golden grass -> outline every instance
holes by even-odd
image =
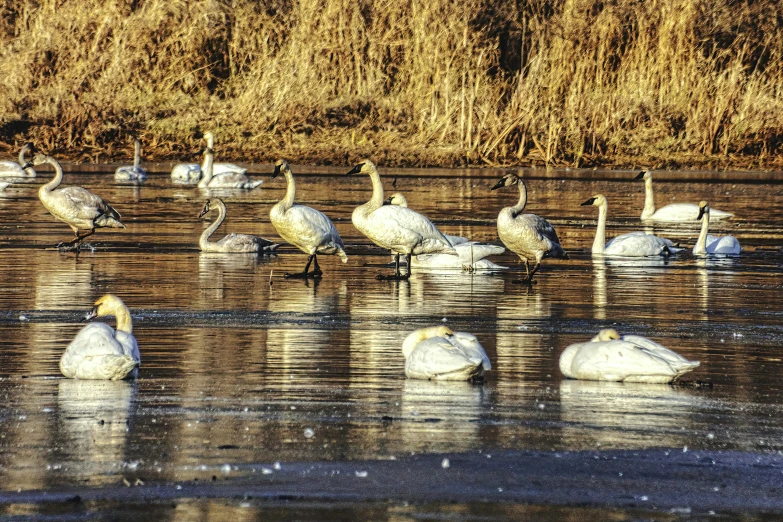
[[[512,3],[484,0],[339,1],[313,0],[229,1],[152,0],[6,0],[0,5],[2,96],[0,103],[0,136],[9,149],[28,139],[45,149],[73,159],[105,160],[130,155],[133,134],[143,137],[146,158],[196,160],[198,130],[215,130],[222,158],[266,162],[283,155],[293,162],[347,163],[366,155],[386,165],[541,164],[584,166],[600,164],[647,166],[759,167],[781,165],[783,149],[783,17],[776,0],[647,0],[531,0]]]

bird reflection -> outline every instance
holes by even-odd
[[[52,264],[47,265],[43,264],[39,265],[35,278],[35,308],[44,310],[65,308],[70,309],[83,307],[94,300],[92,285],[94,255],[87,252],[83,252],[77,256],[57,253],[51,256],[46,253],[44,258]]]
[[[135,403],[137,392],[137,383],[127,381],[114,381],[63,379],[58,384],[57,406],[64,458],[73,462],[71,473],[90,477],[90,484],[115,483],[117,477],[110,477],[125,460],[125,453],[132,416],[131,405]]]
[[[607,293],[606,264],[603,255],[595,255],[592,257],[593,271],[593,297],[594,319],[606,320]]]
[[[580,447],[640,448],[653,446],[674,447],[683,445],[687,440],[694,413],[702,401],[701,397],[688,390],[663,384],[628,384],[615,382],[587,381],[564,379],[560,384],[560,405],[563,424],[562,439],[565,444]]]

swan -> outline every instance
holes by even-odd
[[[674,251],[671,241],[640,231],[623,234],[614,238],[605,244],[605,230],[608,211],[608,203],[606,197],[598,193],[580,205],[583,206],[591,205],[599,207],[599,215],[595,238],[592,247],[592,254],[603,254],[609,256],[641,257],[650,256],[668,255]]]
[[[632,335],[620,336],[615,329],[604,329],[589,342],[578,343],[568,346],[561,355],[559,362],[561,372],[568,378],[589,380],[655,383],[670,383],[701,364],[696,361],[689,361],[673,351],[644,337]]]
[[[270,210],[270,220],[280,236],[286,241],[309,255],[308,260],[303,272],[292,274],[285,274],[285,277],[300,278],[318,277],[322,275],[317,259],[317,253],[338,255],[343,263],[347,263],[347,256],[344,250],[344,244],[332,221],[323,213],[310,207],[294,203],[296,192],[295,184],[290,166],[286,160],[276,160],[273,179],[281,173],[285,176],[287,183],[287,189],[285,197]],[[313,272],[308,272],[310,265],[314,262]]]
[[[673,222],[698,221],[699,209],[698,205],[687,203],[676,203],[667,205],[661,208],[656,211],[654,195],[652,183],[652,171],[642,171],[633,179],[637,180],[644,179],[645,189],[645,204],[641,216],[641,220],[647,220]],[[713,218],[718,219],[730,218],[734,215],[728,212],[717,210],[713,210]]]
[[[115,174],[115,181],[120,182],[141,183],[147,180],[147,173],[140,165],[141,145],[141,141],[137,138],[134,143],[134,162],[133,166],[122,166],[116,169]]]
[[[533,214],[523,214],[527,201],[527,192],[524,180],[513,173],[509,173],[501,178],[490,190],[495,190],[505,186],[518,185],[520,197],[516,206],[503,208],[498,215],[497,226],[499,237],[508,249],[516,253],[525,264],[527,276],[525,280],[512,282],[525,282],[531,285],[533,276],[539,268],[542,259],[546,257],[568,259],[568,255],[561,246],[554,227],[545,219]],[[535,265],[531,273],[529,266],[529,259],[535,259]]]
[[[452,380],[466,380],[483,377],[484,371],[491,370],[491,363],[484,349],[475,336],[465,332],[455,332],[443,325],[423,328],[414,331],[405,338],[402,347],[402,352],[405,359],[405,373],[408,378],[419,379]]]
[[[406,198],[403,194],[399,192],[395,192],[390,197],[386,199],[385,204],[395,205],[403,207],[408,208],[408,203]],[[468,243],[469,239],[465,237],[459,236],[454,236],[446,234],[443,234],[448,240],[451,245],[454,246],[461,244]]]
[[[412,257],[411,262],[413,267],[420,268],[429,268],[440,269],[444,268],[459,269],[467,272],[482,271],[496,271],[505,270],[509,267],[499,265],[485,258],[491,255],[499,255],[505,253],[505,248],[500,246],[475,242],[455,244],[453,248],[457,252],[457,256],[449,254],[421,254]]]
[[[137,342],[132,333],[132,323],[129,311],[120,298],[111,294],[106,294],[95,302],[93,309],[82,319],[86,321],[96,317],[114,315],[117,321],[116,331],[105,323],[92,323],[82,328],[66,349],[60,361],[60,370],[65,377],[80,379],[97,379],[116,380],[135,377],[140,363],[140,355]]]
[[[702,221],[701,230],[697,242],[693,249],[693,255],[715,254],[736,255],[740,254],[741,248],[739,241],[733,236],[729,235],[720,237],[718,236],[708,235],[709,224],[711,211],[708,202],[702,200],[699,204],[699,211],[698,218]]]
[[[0,177],[10,177],[29,178],[36,177],[36,173],[34,169],[29,166],[29,162],[25,158],[26,154],[33,151],[34,147],[31,143],[26,143],[20,150],[17,162],[9,160],[4,160],[0,161]]]
[[[277,249],[279,245],[272,242],[266,239],[251,235],[231,233],[223,238],[216,242],[210,242],[209,237],[218,229],[225,219],[227,214],[226,207],[223,201],[219,198],[215,198],[207,201],[198,217],[201,218],[213,209],[218,209],[218,217],[202,234],[199,240],[199,245],[202,252],[243,253],[271,252]]]
[[[370,201],[356,208],[352,214],[352,221],[355,227],[377,245],[390,250],[395,254],[395,274],[391,276],[377,276],[378,279],[408,279],[411,274],[411,256],[422,254],[457,254],[449,241],[428,218],[408,208],[395,205],[384,205],[383,187],[376,166],[370,160],[364,160],[346,174],[364,173],[369,175],[372,182],[373,192]],[[405,254],[408,266],[407,274],[401,275],[399,265],[399,254]]]
[[[70,226],[76,236],[73,241],[57,244],[58,248],[68,247],[76,250],[83,240],[94,233],[96,228],[108,227],[115,228],[126,228],[124,224],[120,221],[121,217],[118,212],[98,196],[81,187],[73,186],[58,188],[63,178],[63,170],[59,163],[53,158],[44,154],[37,154],[31,164],[35,166],[47,163],[53,166],[55,170],[55,177],[39,189],[38,194],[42,204],[54,217]],[[88,230],[83,234],[79,234],[80,229]]]
[[[196,163],[181,163],[172,168],[171,177],[173,181],[181,183],[196,183],[201,179],[203,171],[205,170],[204,166]],[[246,174],[247,169],[243,168],[231,163],[213,163],[213,175],[217,175],[225,173],[231,173]],[[203,137],[207,142],[207,147],[214,150],[214,136],[211,132],[207,132]]]
[[[264,182],[261,180],[251,181],[245,174],[236,172],[226,172],[219,174],[214,174],[214,156],[212,147],[208,146],[204,152],[204,166],[201,179],[198,184],[198,188],[227,188],[252,189],[257,187]],[[209,143],[214,143],[214,137],[210,131],[205,134]]]

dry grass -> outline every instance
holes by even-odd
[[[297,162],[347,163],[366,154],[386,165],[530,164],[738,167],[781,166],[783,150],[783,15],[776,0],[624,0],[432,1],[348,0],[249,1],[133,0],[0,0],[1,67],[4,96],[0,101],[0,136],[9,149],[30,138],[43,148],[71,158],[98,160],[130,155],[132,134],[143,137],[147,157],[195,159],[197,130],[216,130],[222,157],[258,162],[284,156]]]

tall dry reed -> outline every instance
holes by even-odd
[[[344,163],[368,155],[385,164],[597,164],[751,166],[779,164],[783,150],[783,12],[775,0],[626,0],[410,1],[242,0],[111,0],[4,0],[0,7],[0,81],[5,95],[0,100],[0,136],[9,149],[30,138],[41,147],[77,159],[103,159],[129,153],[132,134],[141,136],[157,158],[193,159],[197,149],[196,131],[211,129],[217,133],[223,158],[266,161],[281,155],[295,161]]]

